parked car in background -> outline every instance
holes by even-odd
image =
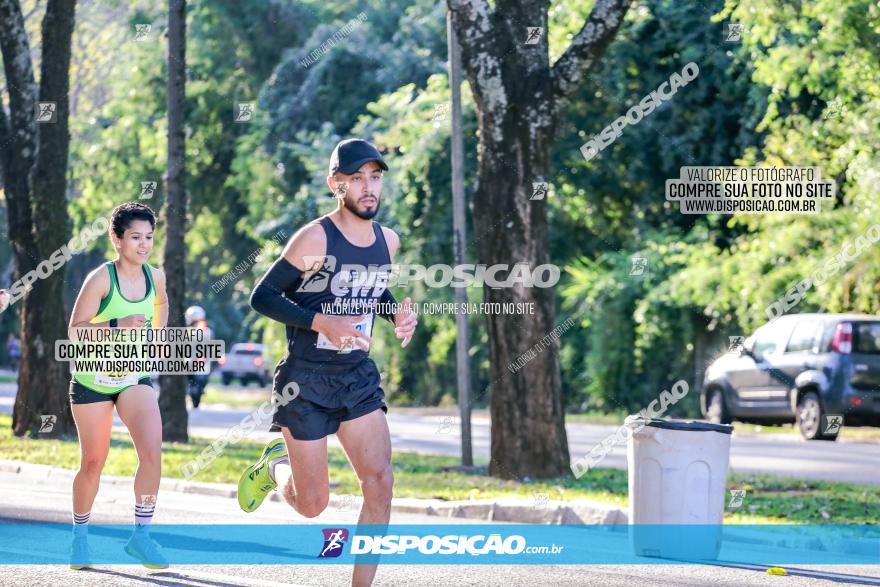
[[[706,371],[700,399],[704,417],[715,423],[745,422],[773,424],[795,422],[806,439],[836,440],[841,425],[860,426],[880,426],[880,316],[857,314],[796,314],[783,316],[761,327],[738,347],[717,359]]]
[[[226,385],[230,384],[234,379],[238,379],[243,386],[252,381],[261,386],[267,386],[270,381],[265,345],[257,343],[234,343],[227,354],[218,361],[222,383]]]

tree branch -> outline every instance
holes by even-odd
[[[502,88],[501,69],[494,38],[496,27],[492,24],[493,17],[487,0],[446,0],[452,16],[453,27],[462,52],[462,64],[477,101],[491,108],[498,106],[497,101],[498,90]]]
[[[447,0],[448,7],[453,15],[453,20],[457,34],[459,43],[464,47],[474,48],[472,42],[489,36],[491,32],[491,19],[490,8],[486,0]]]
[[[555,63],[551,70],[552,93],[558,108],[567,101],[600,58],[622,24],[632,0],[597,0],[587,20],[564,53]]]

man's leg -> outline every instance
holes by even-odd
[[[364,500],[358,521],[358,525],[387,525],[390,519],[391,503],[393,492],[393,472],[391,466],[391,448],[390,435],[385,414],[380,408],[356,419],[342,422],[338,431],[337,436],[358,477]],[[358,587],[371,585],[377,569],[376,564],[355,564],[351,585]]]
[[[283,461],[274,465],[272,475],[286,501],[299,513],[305,517],[312,518],[318,516],[326,508],[329,501],[329,479],[326,437],[318,440],[298,440],[293,437],[287,427],[281,427],[287,449],[288,462]]]

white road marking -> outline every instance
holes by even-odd
[[[238,586],[269,587],[310,587],[306,585],[277,582],[241,576],[230,575],[185,569],[171,571],[167,570],[157,573],[150,573],[150,577],[164,576],[170,574],[176,577],[183,577],[192,576],[192,578],[199,578],[226,582],[227,583],[232,583]]]

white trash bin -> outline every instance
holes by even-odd
[[[720,549],[732,426],[701,422],[664,420],[630,416],[624,424],[633,432],[629,435],[627,452],[628,466],[629,520],[632,540],[636,555],[691,560],[714,560]]]

